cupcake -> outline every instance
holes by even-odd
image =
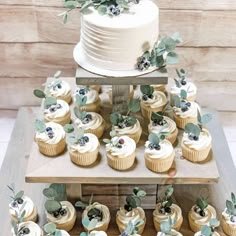
[[[171,103],[173,106],[174,102],[173,96],[180,96],[181,90],[185,90],[187,92],[186,99],[188,101],[194,101],[196,100],[197,88],[195,84],[186,80],[187,72],[183,69],[179,69],[181,70],[176,69],[177,75],[178,75],[178,79],[174,79],[175,81],[175,85],[171,87],[170,92],[170,97]]]
[[[81,110],[83,110],[89,112],[99,112],[100,110],[101,101],[99,97],[98,92],[95,90],[91,89],[87,86],[88,87],[78,87],[76,90],[74,95],[75,101],[82,100],[80,101],[85,101],[83,107],[82,105]]]
[[[175,154],[175,152],[172,145],[169,141],[165,139],[165,135],[161,133],[157,134],[153,133],[151,133],[148,138],[148,140],[145,144],[145,149],[144,154],[146,167],[152,171],[155,172],[160,173],[165,172],[170,169],[174,160]]]
[[[53,223],[46,223],[48,224],[44,225],[44,230],[46,233],[46,235],[53,235],[57,236],[55,235],[64,236],[70,236],[65,230],[61,230],[57,229],[55,224]]]
[[[125,135],[131,138],[137,143],[139,142],[142,132],[142,128],[137,118],[131,115],[130,116],[130,112],[136,113],[137,112],[140,110],[140,103],[138,99],[134,99],[132,100],[131,100],[128,107],[129,107],[128,111],[126,115],[123,115],[117,112],[112,113],[110,116],[110,120],[112,125],[112,129],[118,137]]]
[[[185,125],[188,123],[192,123],[197,124],[198,120],[197,119],[198,111],[200,108],[198,104],[194,102],[190,102],[186,100],[186,96],[187,92],[185,90],[181,90],[181,94],[180,97],[179,97],[175,95],[174,98],[174,108],[173,106],[174,119],[178,128],[184,129]]]
[[[65,131],[64,131],[62,126],[59,124],[52,122],[44,123],[43,121],[37,120],[35,122],[35,127],[36,131],[35,140],[37,142],[39,149],[40,152],[46,156],[50,156],[51,157],[56,156],[64,152],[66,146],[65,137]]]
[[[112,85],[110,89],[109,87],[108,93],[109,99],[109,101],[112,105],[112,99],[113,101],[112,96]],[[129,98],[132,99],[133,99],[134,95],[134,89],[133,85],[130,85],[130,94]]]
[[[162,222],[167,220],[170,217],[174,223],[173,225],[173,229],[177,231],[179,231],[183,222],[182,210],[181,209],[178,205],[174,204],[173,203],[171,197],[174,191],[173,187],[172,186],[168,186],[163,197],[161,197],[161,201],[157,204],[155,209],[153,212],[153,220],[155,228],[157,232],[160,231]]]
[[[54,80],[51,82],[46,84],[45,91],[45,93],[49,96],[51,96],[57,99],[63,100],[69,104],[70,104],[72,100],[71,91],[70,85],[67,82],[60,79],[59,78],[61,73],[59,70],[54,76]]]
[[[118,170],[124,170],[128,169],[132,167],[134,163],[136,154],[136,145],[135,141],[127,136],[123,136],[117,137],[114,132],[111,132],[111,140],[107,139],[102,140],[106,143],[106,152],[108,164],[111,168]]]
[[[80,166],[88,166],[96,162],[96,161],[98,157],[99,149],[100,145],[98,139],[95,135],[90,133],[86,133],[81,129],[74,128],[72,125],[66,125],[64,128],[68,135],[67,139],[69,154],[72,162]]]
[[[146,222],[146,218],[144,210],[140,207],[141,203],[141,198],[145,196],[146,196],[146,192],[142,190],[137,187],[136,186],[133,190],[133,194],[126,197],[126,203],[123,208],[122,206],[118,211],[116,215],[116,222],[119,229],[120,233],[124,232],[130,222],[134,223],[135,225],[138,220],[142,223],[138,224],[137,230],[137,234],[142,234],[142,231],[143,233]]]
[[[227,200],[226,203],[226,207],[222,214],[222,226],[224,233],[230,236],[236,236],[236,198],[234,194],[235,193],[231,193],[231,200]]]
[[[57,191],[54,188],[50,187],[45,189],[44,188],[43,193],[44,195],[47,199],[45,203],[45,209],[47,221],[55,224],[57,229],[68,231],[70,231],[74,226],[76,219],[76,213],[75,209],[71,203],[67,201],[58,201],[57,199],[58,195]]]
[[[220,236],[220,234],[216,232],[215,233],[215,228],[219,226],[220,224],[220,223],[216,218],[215,220],[214,218],[210,220],[209,225],[205,225],[200,229],[202,230],[194,234],[194,236]]]
[[[207,200],[203,198],[198,198],[195,205],[193,206],[188,214],[188,217],[189,225],[192,231],[195,232],[201,231],[201,229],[203,225],[209,225],[210,220],[216,218],[216,211],[212,206],[208,204]]]
[[[158,91],[154,91],[154,89],[152,86],[146,85],[141,85],[141,91],[143,95],[142,94],[141,105],[141,112],[144,118],[150,119],[151,117],[152,112],[159,112],[163,110],[167,103],[167,99],[165,94],[162,92]]]
[[[10,202],[9,207],[9,212],[12,220],[16,222],[18,222],[18,217],[22,215],[23,213],[23,220],[24,222],[31,221],[36,222],[37,220],[37,211],[35,206],[32,200],[28,197],[24,195],[24,191],[21,191],[17,193],[16,194],[13,188],[9,187],[9,188],[12,192],[11,200],[12,199],[14,199]]]
[[[142,220],[138,220],[133,223],[132,221],[129,221],[127,226],[123,232],[122,232],[120,236],[142,236],[139,234],[138,233],[139,226],[143,225],[144,221]]]
[[[197,125],[190,123],[188,123],[185,127],[185,132],[184,132],[181,144],[182,152],[183,157],[188,160],[192,162],[201,162],[207,159],[208,156],[212,146],[212,140],[211,136],[209,132],[206,128],[203,128],[203,122],[202,122]],[[204,120],[206,124],[210,119],[211,119],[209,114],[208,120]]]
[[[13,224],[12,233],[13,236],[26,235],[43,236],[43,232],[40,227],[36,223],[31,221],[26,221],[28,222],[23,222],[17,225]]]
[[[174,121],[168,117],[163,115],[160,111],[159,113],[152,113],[151,120],[148,126],[149,133],[153,133],[157,134],[161,132],[165,132],[168,133],[165,138],[173,144],[174,144],[177,138],[178,132],[178,130]]]
[[[173,228],[176,223],[175,219],[174,221],[170,216],[167,219],[167,220],[161,222],[160,229],[160,230],[157,234],[157,236],[184,236],[179,232],[178,232],[174,229]]]

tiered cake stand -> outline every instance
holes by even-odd
[[[68,199],[73,202],[82,197],[86,199],[93,193],[94,199],[110,207],[112,214],[112,220],[108,232],[108,236],[118,236],[119,232],[115,222],[115,212],[119,206],[123,205],[125,196],[131,192],[133,184],[141,186],[147,191],[147,196],[143,206],[146,210],[147,218],[147,224],[143,236],[156,236],[152,221],[152,213],[159,193],[164,184],[175,184],[175,199],[182,209],[185,220],[181,230],[184,236],[191,236],[194,234],[189,229],[186,217],[189,210],[194,203],[199,194],[208,195],[211,202],[216,208],[220,217],[225,204],[225,199],[229,198],[231,191],[236,191],[235,168],[220,123],[217,112],[207,109],[203,111],[212,113],[214,118],[208,127],[213,137],[213,148],[206,163],[196,164],[189,162],[181,157],[179,143],[175,145],[176,157],[173,166],[167,173],[161,174],[154,173],[145,168],[144,157],[144,143],[147,139],[147,123],[140,115],[139,119],[143,128],[143,134],[137,148],[136,164],[128,171],[116,171],[107,166],[104,145],[101,140],[101,148],[99,160],[93,166],[86,168],[78,167],[71,162],[67,152],[55,158],[46,157],[39,153],[37,145],[33,140],[34,132],[33,124],[36,117],[39,118],[40,108],[26,107],[20,109],[8,151],[0,173],[1,203],[2,213],[0,217],[2,235],[10,235],[10,221],[8,217],[8,206],[9,200],[6,185],[14,182],[16,189],[24,189],[29,196],[34,200],[39,212],[39,224],[45,224],[45,216],[43,207],[44,201],[41,190],[49,183],[66,183]],[[113,106],[112,110],[125,112],[127,108],[127,103],[129,96],[129,85],[152,84],[168,84],[168,75],[165,69],[135,78],[108,78],[92,74],[78,67],[76,75],[76,83],[80,85],[96,84],[103,85],[112,85]],[[107,136],[110,130],[109,121],[109,115],[111,111],[111,106],[107,100],[106,95],[102,93],[101,98],[103,102],[101,113],[107,123],[106,131],[103,138]],[[78,235],[82,230],[80,214],[75,228],[69,233],[73,236]],[[71,84],[72,90],[77,87],[73,78],[62,78]],[[220,235],[224,235],[220,228]]]

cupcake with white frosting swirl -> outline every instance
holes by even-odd
[[[236,198],[234,193],[231,193],[231,200],[227,200],[226,203],[226,207],[224,211],[222,213],[222,227],[225,234],[232,236],[236,236]]]
[[[23,222],[19,224],[18,224],[16,228],[14,227],[12,230],[12,235],[15,236],[22,235],[39,236],[43,236],[43,232],[39,226],[35,222],[31,221],[26,221],[28,222]]]
[[[60,154],[64,151],[66,146],[65,137],[65,131],[64,131],[62,126],[59,124],[52,122],[44,123],[43,121],[37,120],[35,122],[35,127],[36,131],[35,140],[37,142],[39,149],[40,152],[45,155],[51,157],[56,156]]]
[[[156,113],[152,113],[151,120],[148,126],[149,133],[155,133],[157,134],[161,132],[167,132],[166,139],[172,143],[170,144],[174,144],[177,138],[178,132],[178,128],[177,130],[176,124],[173,120],[159,112],[158,113],[154,112]]]
[[[146,85],[141,85],[141,87],[140,88],[143,95],[142,94],[141,105],[141,112],[144,118],[150,119],[152,114],[152,112],[159,112],[163,110],[167,103],[167,99],[165,94],[162,92],[158,91],[154,91],[154,89],[152,86]]]
[[[141,203],[141,198],[145,196],[146,196],[146,192],[143,190],[137,187],[136,186],[133,190],[133,194],[126,197],[126,202],[124,206],[119,209],[116,215],[116,222],[118,227],[121,234],[125,231],[130,222],[135,225],[137,221],[141,223],[137,225],[137,234],[141,234],[143,233],[146,222],[146,218],[144,210],[140,207]]]
[[[191,229],[193,232],[197,232],[201,230],[201,229],[204,225],[208,225],[209,226],[211,220],[217,217],[216,212],[216,211],[212,206],[208,204],[207,200],[203,198],[198,198],[195,205],[192,207],[188,214],[189,225]]]
[[[161,133],[155,134],[156,133],[151,133],[148,138],[148,140],[145,144],[145,150],[144,154],[146,167],[154,172],[160,173],[165,172],[170,169],[174,160],[175,154],[175,152],[172,145],[169,141],[165,139],[165,135]]]
[[[134,140],[125,135],[119,137],[117,136],[116,135],[114,131],[113,130],[110,134],[112,138],[110,139],[112,140],[106,139],[102,140],[106,143],[106,152],[108,164],[111,168],[118,170],[124,170],[128,169],[132,167],[134,163],[136,155],[136,144]]]
[[[84,133],[84,130],[73,126],[74,125],[67,124],[64,128],[68,135],[67,139],[69,154],[72,162],[80,166],[88,166],[96,162],[98,156],[100,144],[97,137],[93,134],[89,133]]]
[[[75,101],[80,99],[81,100],[85,99],[85,104],[79,109],[89,112],[99,112],[100,110],[101,101],[100,99],[97,91],[92,89],[87,86],[88,87],[83,87],[81,86],[77,88],[74,95],[74,99]]]

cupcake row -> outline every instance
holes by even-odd
[[[76,220],[76,208],[82,210],[82,222],[85,232],[88,232],[88,235],[101,236],[105,236],[108,229],[111,218],[110,212],[108,207],[97,202],[93,202],[92,195],[88,202],[84,201],[77,201],[74,206],[69,202],[65,200],[65,196],[62,194],[61,185],[53,184],[48,188],[43,189],[43,193],[46,198],[45,205],[44,203],[46,217],[49,224],[44,226],[44,232],[49,233],[45,235],[58,235],[67,236],[69,231],[74,227]],[[37,211],[35,206],[31,199],[25,195],[23,191],[17,193],[10,187],[12,194],[12,200],[9,205],[9,211],[13,224],[12,235],[44,235],[37,223]],[[135,236],[142,235],[146,224],[146,219],[145,212],[141,206],[142,198],[146,197],[146,192],[138,187],[135,187],[131,195],[127,196],[124,206],[119,209],[116,214],[116,223],[122,236]],[[153,222],[158,236],[181,235],[180,231],[183,221],[182,211],[180,207],[173,203],[172,197],[174,190],[172,186],[168,186],[163,194],[160,198],[153,212]],[[221,223],[217,220],[216,211],[213,206],[208,204],[207,199],[201,197],[196,200],[196,204],[191,208],[188,214],[188,220],[190,228],[197,236],[220,236],[215,230]],[[231,199],[226,201],[226,207],[222,214],[221,225],[225,234],[229,236],[236,236],[236,197],[232,192]],[[53,234],[58,231],[62,234]]]

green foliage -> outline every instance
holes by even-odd
[[[56,225],[54,223],[50,222],[50,223],[45,224],[43,228],[44,228],[44,230],[47,234],[49,236],[49,235],[56,236],[60,236],[62,235],[60,230],[57,230]]]
[[[36,97],[43,99],[45,99],[44,102],[44,108],[47,109],[51,106],[54,105],[58,104],[57,103],[57,102],[56,98],[52,97],[45,96],[47,95],[41,90],[35,89],[33,92]]]
[[[151,143],[155,145],[159,145],[160,142],[164,140],[169,133],[167,132],[159,132],[158,134],[154,133],[150,133],[148,137],[148,141]]]
[[[136,235],[138,232],[138,228],[139,226],[144,224],[144,221],[142,220],[138,220],[136,221],[133,223],[131,222],[133,221],[129,221],[127,226],[124,231],[121,235],[121,236],[126,235]]]
[[[192,123],[187,123],[185,126],[184,132],[185,131],[187,134],[192,135],[198,137],[199,137],[201,130],[199,126]]]
[[[103,139],[103,142],[107,144],[109,144],[113,147],[122,147],[122,144],[119,143],[119,139],[120,140],[118,136],[116,139],[114,139],[112,138],[116,136],[116,133],[113,129],[110,133],[110,135],[111,139]]]
[[[145,95],[150,96],[152,95],[154,91],[154,87],[149,85],[141,85],[140,88],[141,92]]]
[[[90,221],[88,217],[86,217],[82,219],[82,223],[85,228],[89,231],[93,230],[96,226],[98,222],[98,220],[97,219],[93,219]]]
[[[206,199],[202,197],[201,198],[197,198],[196,203],[197,206],[203,211],[208,207],[208,203],[207,199]]]
[[[34,126],[36,131],[41,133],[45,131],[46,129],[46,124],[41,120],[36,119],[34,123]]]
[[[64,125],[64,129],[67,134],[68,132],[67,141],[70,145],[78,144],[80,143],[82,138],[85,136],[84,131],[83,129],[79,128],[78,129],[75,125],[71,125],[69,124],[65,126]]]
[[[54,78],[56,79],[60,77],[62,72],[60,70],[58,71],[54,74]]]
[[[75,204],[75,206],[79,208],[84,209],[88,206],[91,206],[93,202],[93,194],[92,194],[88,202],[84,201],[77,201]]]
[[[200,112],[198,108],[198,114],[197,119],[198,117],[198,123],[200,127],[203,125],[205,125],[211,121],[212,119],[212,115],[210,114],[204,114],[202,117]]]
[[[46,98],[46,94],[41,90],[37,89],[36,88],[33,92],[34,95],[39,98]]]
[[[171,231],[176,222],[176,220],[174,220],[169,216],[167,220],[161,222],[160,229],[161,227],[161,232],[166,234],[171,235],[176,235],[171,233],[173,232],[171,232]]]
[[[216,227],[219,227],[220,223],[217,219],[214,218],[209,221],[209,225],[204,225],[201,229],[201,234],[204,236],[212,236],[214,232]]]
[[[161,112],[152,112],[151,119],[153,122],[159,123],[164,120],[164,117]]]
[[[234,193],[232,191],[231,196],[231,200],[227,200],[226,203],[227,213],[233,216],[236,216],[236,198]]]
[[[130,112],[136,113],[136,112],[140,111],[140,100],[138,99],[131,99],[130,103],[128,104],[128,108]]]
[[[70,133],[74,132],[74,126],[71,124],[66,124],[64,127],[64,129],[66,133]]]
[[[159,200],[161,204],[160,209],[162,213],[163,211],[163,214],[167,213],[171,213],[169,212],[170,210],[171,205],[172,207],[173,202],[171,198],[174,192],[174,189],[172,185],[168,185],[164,193],[164,196],[161,196]]]

